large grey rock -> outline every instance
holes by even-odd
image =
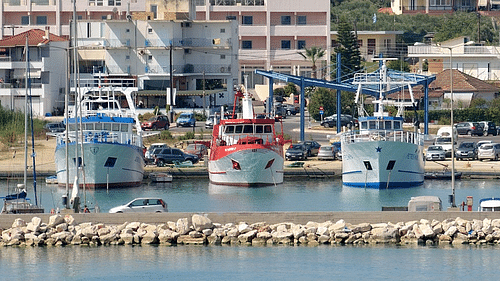
[[[196,231],[200,231],[204,229],[209,229],[213,227],[212,221],[205,215],[194,214],[192,217],[192,224],[194,228]]]
[[[430,224],[421,224],[419,227],[423,234],[425,238],[432,238],[436,235],[435,234]]]
[[[26,222],[22,219],[20,218],[16,218],[13,223],[11,227],[14,228],[20,227],[24,227],[26,226]]]
[[[253,230],[242,234],[238,236],[238,241],[239,239],[240,243],[247,243],[251,242],[253,238],[255,238],[258,232],[256,231],[258,230]]]
[[[63,217],[61,215],[55,214],[57,215],[50,216],[49,219],[48,227],[53,228],[51,227],[55,227],[55,226],[65,222]]]
[[[354,233],[362,233],[368,231],[369,231],[373,228],[372,227],[369,223],[363,223],[353,226],[352,231]]]
[[[384,228],[374,228],[369,232],[371,233],[370,238],[370,242],[375,243],[397,243],[399,239],[399,233],[397,229],[395,228],[390,227],[386,227]]]
[[[187,234],[190,230],[189,223],[187,218],[179,218],[176,224],[176,232],[180,233],[182,235]]]

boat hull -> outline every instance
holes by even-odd
[[[82,186],[85,182],[85,187],[91,188],[122,187],[139,186],[142,182],[144,171],[144,159],[142,153],[142,149],[136,146],[117,143],[83,143],[83,150],[84,153],[83,158],[85,163],[84,170],[84,176],[79,174],[79,185]],[[65,145],[61,145],[56,148],[55,159],[57,175],[57,179],[59,186],[65,186],[67,181],[66,174],[66,152]],[[68,149],[69,157],[69,185],[72,186],[76,175],[75,170],[75,147],[74,143],[70,143]]]
[[[209,177],[211,183],[219,185],[246,186],[250,187],[257,186],[268,186],[283,183],[283,171],[284,163],[283,156],[279,154],[275,151],[264,147],[252,146],[243,147],[233,146],[221,147],[215,149],[235,150],[233,152],[215,160],[210,160],[208,164]],[[236,166],[235,162],[239,164],[239,167]]]
[[[381,189],[390,188],[402,188],[416,186],[423,184],[424,180],[424,164],[422,147],[416,144],[405,142],[383,141],[372,141],[366,142],[343,143],[342,147],[343,159],[343,169],[342,176],[343,184],[347,186]],[[392,171],[388,166],[392,160],[394,165]]]

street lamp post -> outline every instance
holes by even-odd
[[[474,44],[474,41],[469,41],[463,45],[455,46],[440,46],[449,50],[450,56],[449,58],[450,62],[450,97],[451,103],[450,101],[451,108],[450,112],[451,134],[451,138],[452,146],[451,155],[452,165],[451,176],[452,194],[450,195],[451,207],[456,209],[455,190],[455,135],[453,109],[454,111],[454,103],[453,80],[453,67],[452,63],[453,55],[453,49],[457,47],[463,46],[470,45]]]

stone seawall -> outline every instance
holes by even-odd
[[[335,244],[343,245],[350,244],[423,244],[427,245],[448,244],[500,244],[500,218],[466,219],[458,217],[441,220],[433,219],[420,219],[394,223],[388,222],[371,223],[367,222],[353,224],[343,220],[309,221],[303,224],[291,222],[282,222],[276,223],[258,222],[248,223],[243,221],[223,223],[212,221],[207,214],[194,214],[189,217],[181,217],[176,220],[155,224],[136,221],[117,224],[82,222],[78,223],[74,216],[70,214],[63,215],[57,214],[46,217],[47,221],[43,222],[42,218],[34,215],[15,218],[11,226],[3,231],[0,240],[0,246],[18,246],[89,245],[93,246],[108,245],[156,244],[165,245],[186,245],[190,244],[201,245],[306,245]]]

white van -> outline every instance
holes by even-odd
[[[437,137],[451,137],[451,126],[445,126],[447,127],[442,127],[438,130],[437,135]],[[453,128],[454,134],[454,139],[457,140],[458,138],[458,132],[456,128]]]

